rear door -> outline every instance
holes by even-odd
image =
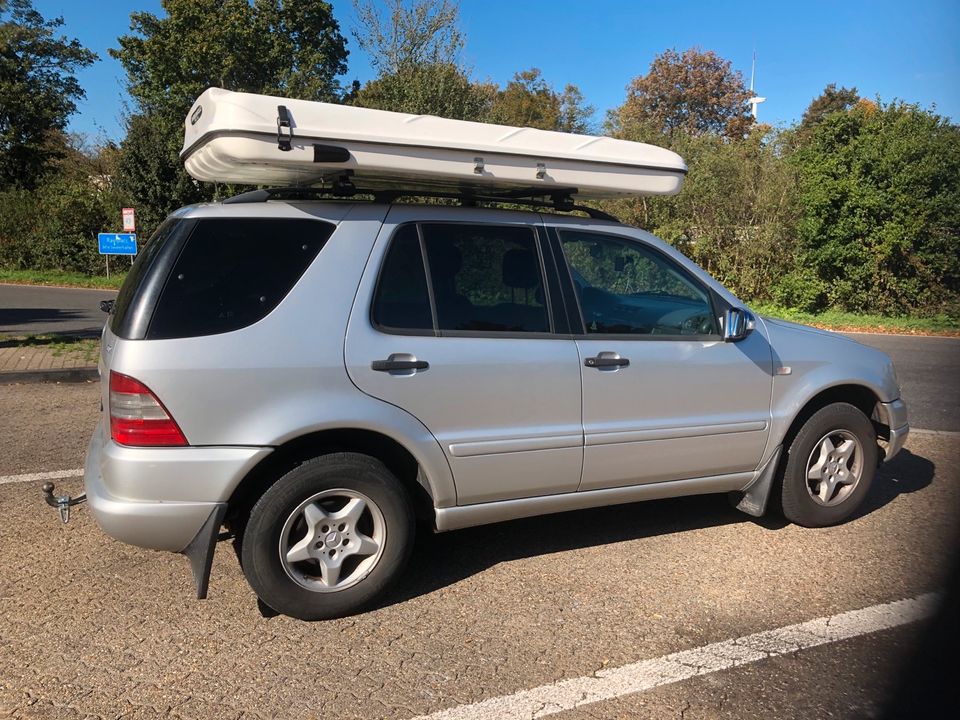
[[[396,206],[391,209],[367,265],[349,323],[345,348],[346,366],[353,381],[362,391],[407,410],[425,425],[441,445],[452,467],[459,505],[572,491],[579,486],[582,456],[580,376],[576,343],[569,337],[565,314],[556,310],[559,297],[556,274],[537,215],[454,208],[432,208],[426,221],[424,208]]]
[[[579,308],[577,344],[581,358],[585,444],[582,490],[724,475],[748,477],[759,464],[769,430],[772,361],[768,343],[758,330],[735,344],[721,341],[718,300],[704,283],[660,249],[635,237],[571,221],[551,231],[568,265],[574,305]]]

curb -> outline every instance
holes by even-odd
[[[0,372],[0,385],[35,383],[84,382],[99,379],[98,367],[80,367],[81,368],[45,369],[18,371],[8,371]]]

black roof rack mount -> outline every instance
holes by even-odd
[[[367,189],[355,187],[348,174],[344,174],[326,186],[311,187],[301,186],[259,189],[242,193],[221,201],[225,204],[256,203],[272,200],[315,200],[330,197],[338,198],[351,197],[359,195],[372,196],[374,202],[390,204],[403,197],[421,197],[458,200],[465,206],[475,206],[479,203],[508,203],[524,205],[536,208],[548,208],[563,212],[578,211],[586,213],[590,218],[620,223],[619,219],[598,209],[577,204],[572,200],[577,188],[552,188],[548,190],[540,187],[518,188],[487,194],[473,190],[451,191],[437,191],[418,189]]]

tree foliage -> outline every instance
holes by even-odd
[[[812,100],[802,117],[799,129],[802,134],[810,131],[828,115],[834,112],[847,112],[861,100],[856,87],[850,88],[842,87],[838,89],[835,83],[829,83],[818,97]]]
[[[568,84],[562,93],[557,92],[543,77],[538,67],[516,73],[512,81],[496,94],[491,110],[491,121],[503,124],[569,132],[587,132],[594,109],[586,104],[580,90],[574,85]]]
[[[164,113],[181,121],[195,99],[206,87],[217,86],[232,90],[292,96],[309,100],[331,101],[338,97],[340,89],[336,77],[346,71],[347,47],[328,3],[316,0],[163,0],[164,17],[143,11],[131,13],[131,33],[118,38],[119,48],[109,51],[122,64],[128,75],[128,90],[141,114]]]
[[[76,111],[76,101],[85,95],[75,76],[76,71],[93,63],[98,57],[82,46],[79,41],[59,35],[58,30],[63,24],[62,17],[46,20],[33,8],[30,0],[11,0],[0,5],[0,189],[16,186],[30,189],[37,185],[52,161],[65,154],[66,144],[64,132],[68,118]]]
[[[845,112],[832,112],[823,118],[793,158],[800,174],[799,187],[803,215],[797,230],[802,263],[815,277],[816,296],[811,308],[827,306],[875,313],[946,312],[957,314],[960,309],[960,128],[933,113],[902,102],[885,105],[862,102]]]
[[[685,158],[690,170],[679,196],[640,198],[608,203],[609,208],[625,221],[648,229],[681,250],[741,297],[769,301],[775,284],[793,268],[792,239],[798,215],[795,188],[795,169],[782,160],[783,145],[777,133],[767,126],[756,126],[744,140],[731,142],[718,135],[690,135],[675,132],[671,147]]]
[[[312,0],[163,0],[164,16],[139,11],[131,14],[131,33],[118,38],[119,48],[110,51],[121,63],[128,74],[128,89],[135,105],[135,112],[128,120],[128,133],[121,146],[120,185],[136,203],[147,230],[173,208],[214,197],[215,187],[197,184],[185,174],[178,155],[182,145],[183,120],[197,96],[212,85],[232,90],[288,96],[330,102],[339,98],[341,89],[336,77],[346,71],[347,46],[328,2]]]
[[[353,0],[358,23],[352,32],[359,46],[369,55],[371,63],[380,76],[403,76],[414,69],[425,66],[459,66],[459,57],[464,45],[464,38],[459,26],[459,5],[451,0],[415,0],[406,3],[402,0],[388,0],[384,9],[375,0]]]
[[[622,135],[638,138],[659,135],[671,136],[679,132],[689,135],[721,134],[731,138],[742,138],[752,123],[747,102],[750,96],[740,72],[732,70],[731,63],[712,52],[691,48],[681,54],[671,48],[654,59],[647,74],[636,78],[628,85],[626,102],[613,115],[615,127]]]
[[[472,82],[466,74],[455,65],[443,63],[409,67],[397,73],[384,75],[364,85],[356,94],[351,102],[357,106],[415,114],[427,114],[462,120],[484,121],[488,119],[491,105],[496,89],[489,85]]]

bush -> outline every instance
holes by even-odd
[[[34,191],[12,189],[0,193],[0,267],[10,270],[30,269],[41,270],[55,270],[88,274],[102,274],[106,263],[97,248],[97,232],[116,231],[120,225],[121,198],[107,186],[102,188],[88,180],[61,179],[42,185]]]

